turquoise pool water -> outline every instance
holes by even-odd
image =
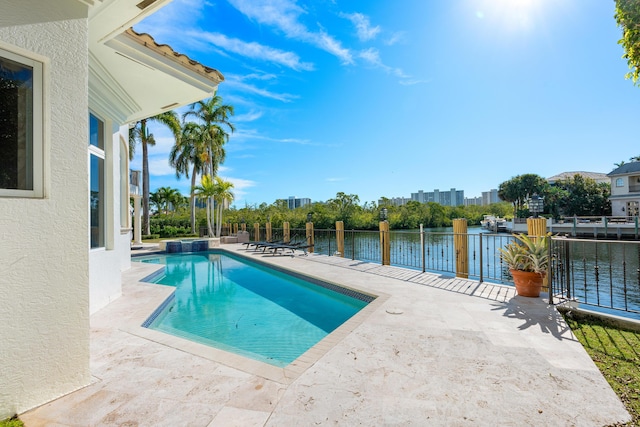
[[[135,261],[165,265],[164,272],[147,279],[152,282],[176,287],[175,293],[145,322],[144,326],[281,367],[286,366],[351,317],[370,302],[373,297],[321,282],[305,280],[240,257],[216,252],[160,255],[134,258]]]

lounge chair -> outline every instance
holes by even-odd
[[[306,244],[306,242],[302,242],[298,244],[290,244],[274,245],[269,248],[273,250],[272,255],[275,256],[279,250],[282,250],[282,254],[284,254],[285,250],[290,250],[292,257],[297,249],[303,251],[305,256],[307,256],[308,252],[307,250],[315,246],[312,244]]]
[[[242,243],[246,246],[245,248],[247,251],[250,247],[254,247],[254,251],[257,251],[260,247],[277,244],[284,244],[284,240],[283,239],[279,239],[277,240],[252,242],[248,242]]]

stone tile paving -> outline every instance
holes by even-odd
[[[371,292],[388,294],[389,298],[369,313],[355,329],[333,344],[318,360],[296,378],[279,382],[203,357],[130,333],[132,320],[148,314],[149,307],[166,297],[168,288],[137,282],[154,268],[138,264],[123,274],[123,296],[91,318],[91,367],[94,381],[87,387],[21,415],[27,426],[221,426],[404,425],[603,426],[630,419],[623,406],[554,308],[547,305],[544,299],[520,298],[508,287],[421,273],[324,256],[298,257],[250,256],[326,280]],[[240,245],[227,245],[232,250],[242,252]]]

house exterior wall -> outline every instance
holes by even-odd
[[[44,65],[44,198],[0,198],[0,287],[2,294],[0,301],[0,365],[0,419],[25,410],[84,386],[90,382],[89,357],[89,307],[87,150],[88,72],[87,6],[75,0],[45,2],[37,0],[16,0],[3,3],[0,19],[0,47],[42,61]]]
[[[638,177],[638,172],[634,172],[629,175],[619,175],[611,177],[611,195],[609,199],[611,203],[612,213],[613,216],[638,216],[638,206],[640,206],[640,193],[630,191],[634,185],[637,185]],[[621,180],[622,185],[618,185],[618,180]]]
[[[131,267],[130,248],[131,237],[129,224],[121,224],[120,218],[121,200],[121,189],[120,180],[128,178],[128,166],[126,176],[120,176],[120,150],[124,149],[121,141],[128,141],[128,126],[119,124],[101,112],[89,100],[91,110],[101,116],[105,122],[108,135],[105,142],[106,195],[105,200],[107,212],[105,216],[107,221],[106,232],[106,248],[92,249],[89,253],[90,303],[90,314],[94,313],[116,299],[121,295],[121,272]],[[129,154],[126,150],[124,158]],[[126,208],[128,212],[128,202]]]

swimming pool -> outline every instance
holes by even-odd
[[[166,268],[143,280],[176,287],[175,292],[144,322],[143,326],[244,356],[279,367],[288,365],[372,301],[376,297],[339,286],[299,275],[293,275],[229,253],[211,251],[202,253],[179,254],[136,257],[134,261],[149,263],[164,264]]]

